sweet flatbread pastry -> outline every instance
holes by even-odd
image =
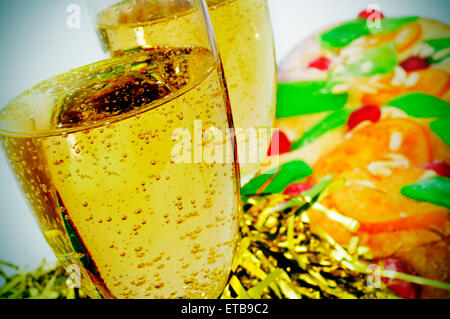
[[[360,244],[370,247],[374,258],[388,268],[450,283],[449,239],[450,229],[450,134],[450,26],[427,18],[413,17],[387,18],[378,13],[379,21],[362,14],[358,19],[334,25],[317,33],[297,46],[279,67],[279,93],[276,125],[289,145],[280,150],[282,163],[300,159],[312,167],[313,175],[296,183],[301,190],[302,185],[313,185],[326,175],[333,174],[335,179],[342,178],[346,181],[323,202],[328,208],[359,222],[359,230],[350,232],[342,223],[332,220],[322,213],[314,211],[309,216],[338,242],[347,245],[352,237],[359,236]],[[449,298],[448,291],[396,282],[387,282],[393,291],[404,298]]]

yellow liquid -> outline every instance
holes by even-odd
[[[244,129],[253,128],[271,128],[275,122],[276,100],[276,66],[271,25],[266,0],[208,0],[210,14],[224,68],[225,75],[229,91],[235,127]],[[252,164],[248,163],[241,163],[241,177],[244,182],[259,170],[260,164]],[[261,140],[259,144],[260,148],[268,142]],[[263,149],[259,151],[265,153],[268,149]]]
[[[193,120],[201,120],[204,128],[212,126],[222,130],[229,127],[229,107],[219,63],[208,50],[200,49],[153,49],[143,55],[107,60],[47,81],[26,92],[6,106],[0,117],[1,139],[3,147],[46,238],[58,257],[65,265],[74,264],[81,268],[82,286],[91,297],[124,298],[214,298],[220,295],[228,278],[237,238],[238,184],[235,164],[174,163],[171,152],[176,142],[172,133],[176,128],[187,128],[193,136]],[[32,120],[15,121],[19,118]]]
[[[271,128],[275,122],[276,99],[276,66],[272,32],[266,0],[208,0],[209,10],[219,48],[229,92],[235,127],[243,129],[254,128]],[[145,48],[160,45],[177,45],[181,38],[186,43],[192,43],[197,46],[203,46],[206,40],[197,35],[189,26],[199,17],[194,17],[189,8],[173,6],[166,9],[165,19],[159,17],[157,8],[152,10],[154,4],[141,0],[134,7],[126,4],[108,9],[99,15],[99,28],[101,32],[104,44],[110,52],[117,53],[122,51],[141,47]],[[261,163],[251,164],[247,156],[240,156],[241,176],[244,181],[253,176],[259,169]],[[268,143],[264,140],[259,142],[262,148]],[[240,149],[245,149],[246,145],[238,145]],[[268,149],[264,149],[259,151],[265,154]]]

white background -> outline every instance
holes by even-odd
[[[93,62],[105,57],[98,45],[97,38],[82,0],[16,0],[0,2],[0,38],[1,42],[0,59],[1,80],[0,91],[0,107],[24,90],[44,79],[76,67]],[[274,33],[277,58],[278,62],[302,39],[316,30],[334,22],[354,18],[361,10],[374,3],[379,4],[386,16],[417,15],[430,17],[450,24],[450,0],[426,0],[419,1],[407,0],[374,1],[352,0],[269,0],[270,11]],[[45,258],[51,261],[55,260],[54,256],[40,232],[26,204],[2,154],[0,158],[0,260],[8,261],[22,266],[35,267]],[[70,29],[65,25],[68,14],[66,10],[69,4],[78,4],[81,8],[81,29]]]

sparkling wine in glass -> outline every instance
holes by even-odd
[[[152,46],[140,51],[124,53],[46,80],[18,96],[0,110],[0,140],[11,166],[46,239],[64,266],[79,270],[82,288],[93,298],[215,298],[220,296],[228,278],[238,234],[239,176],[233,136],[224,132],[233,127],[230,106],[220,60],[202,2],[192,1],[161,2],[160,16],[156,26],[161,42],[156,39]],[[190,24],[181,28],[166,11],[188,10]]]

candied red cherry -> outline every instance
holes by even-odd
[[[420,287],[416,284],[396,279],[381,277],[382,282],[386,284],[387,288],[396,294],[400,297],[406,299],[418,299],[420,292]],[[401,273],[414,275],[414,272],[411,267],[403,262],[397,258],[388,258],[383,261],[385,270],[389,270],[394,271]]]
[[[270,156],[274,155],[278,155],[289,152],[291,149],[291,143],[286,135],[282,132],[278,130],[272,135],[272,138],[269,149],[267,155]]]
[[[379,107],[374,105],[368,105],[360,108],[352,112],[349,118],[347,123],[349,130],[351,130],[361,123],[365,121],[378,122],[381,116],[381,112]]]
[[[304,192],[312,188],[314,186],[310,184],[298,183],[293,183],[286,187],[286,188],[283,193],[283,194],[288,195],[296,196],[300,195]]]
[[[430,66],[427,60],[423,58],[416,56],[412,56],[400,63],[400,66],[407,72],[411,72],[426,69]]]
[[[373,15],[377,13],[380,18],[384,18],[384,16],[382,12],[375,9],[365,9],[358,14],[358,18],[368,19],[369,18]]]
[[[435,162],[431,162],[424,165],[423,168],[429,170],[433,170],[437,175],[442,176],[449,178],[450,178],[450,165],[447,164],[447,163],[439,161],[433,161]]]
[[[404,299],[418,299],[419,295],[419,287],[416,285],[412,283],[408,282],[400,282],[395,284],[387,285],[387,288],[393,292],[398,296]]]
[[[331,63],[331,60],[325,57],[320,57],[310,62],[308,66],[309,68],[313,68],[324,71],[328,70]]]

